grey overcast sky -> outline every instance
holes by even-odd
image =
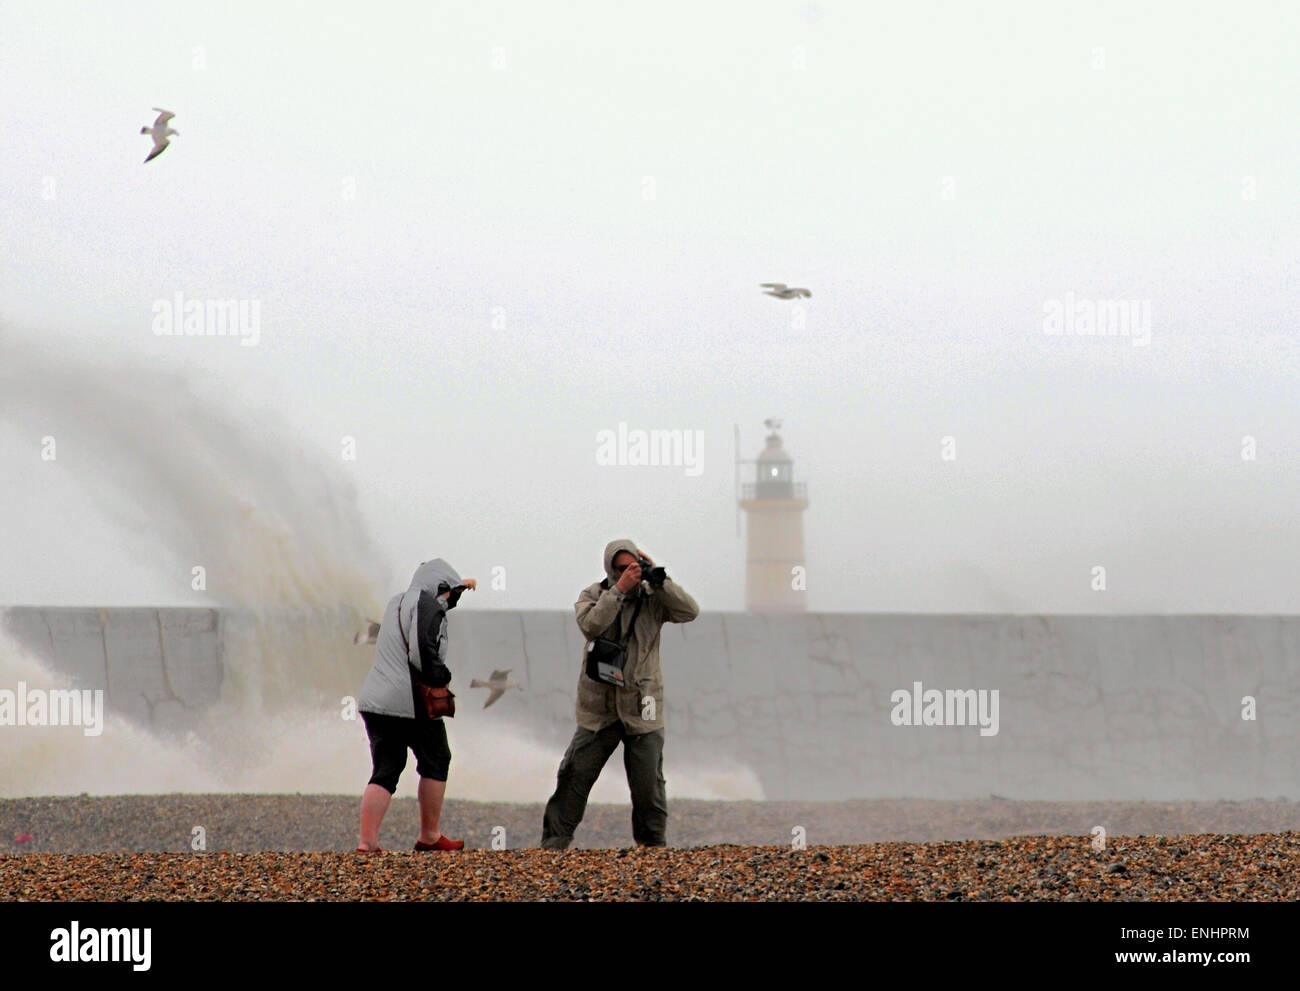
[[[762,448],[763,418],[778,415],[811,501],[805,525],[810,608],[841,611],[1297,612],[1297,467],[1300,463],[1297,326],[1300,6],[1292,3],[656,3],[88,3],[6,0],[0,21],[0,481],[0,603],[192,603],[186,523],[229,548],[246,537],[216,502],[262,506],[261,478],[283,474],[301,490],[273,503],[297,555],[353,491],[377,598],[397,589],[420,560],[439,555],[481,580],[502,566],[507,587],[465,599],[465,607],[567,607],[600,572],[601,547],[615,535],[637,538],[710,610],[743,606],[744,546],[735,531],[731,425],[740,424],[745,458]],[[703,431],[703,469],[598,465],[596,435],[624,421],[631,429]],[[257,302],[260,338],[155,336],[153,305],[182,298]],[[1149,305],[1149,338],[1047,334],[1045,313],[1064,300]],[[221,411],[208,430],[245,431],[260,469],[204,478],[208,434],[187,432],[188,394]],[[172,146],[145,166],[155,105],[175,112]],[[812,299],[782,302],[758,291],[766,280],[810,287]],[[41,460],[41,437],[57,438],[57,459]],[[1106,592],[1091,589],[1095,565],[1106,567]]]

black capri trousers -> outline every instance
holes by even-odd
[[[399,778],[406,765],[408,748],[415,753],[418,776],[446,782],[451,755],[443,719],[411,718],[361,711],[370,743],[373,771],[370,782],[381,786],[391,793],[395,793]]]

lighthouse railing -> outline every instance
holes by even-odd
[[[794,499],[803,500],[807,499],[806,488],[806,483],[774,482],[762,482],[758,483],[746,483],[741,486],[741,500],[766,499]]]

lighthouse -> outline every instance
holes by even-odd
[[[764,447],[755,461],[744,463],[754,465],[754,481],[743,484],[738,506],[746,512],[746,611],[758,613],[803,612],[807,611],[803,530],[803,512],[808,506],[805,484],[794,480],[792,459],[785,449],[779,432],[780,420],[770,419],[764,422],[769,431]]]

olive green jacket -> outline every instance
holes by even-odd
[[[579,673],[576,712],[578,726],[595,732],[621,720],[628,734],[637,735],[660,729],[664,727],[664,691],[659,652],[660,630],[664,622],[684,623],[694,620],[700,612],[696,601],[670,577],[656,590],[643,581],[640,588],[624,596],[614,586],[618,576],[613,569],[613,558],[621,549],[636,553],[636,544],[627,540],[612,541],[605,549],[606,578],[584,589],[575,605],[576,622],[585,639],[583,658]],[[591,679],[586,674],[586,642],[600,636],[620,640],[625,636],[639,595],[645,597],[627,643],[628,659],[624,674],[627,684],[622,688]]]

